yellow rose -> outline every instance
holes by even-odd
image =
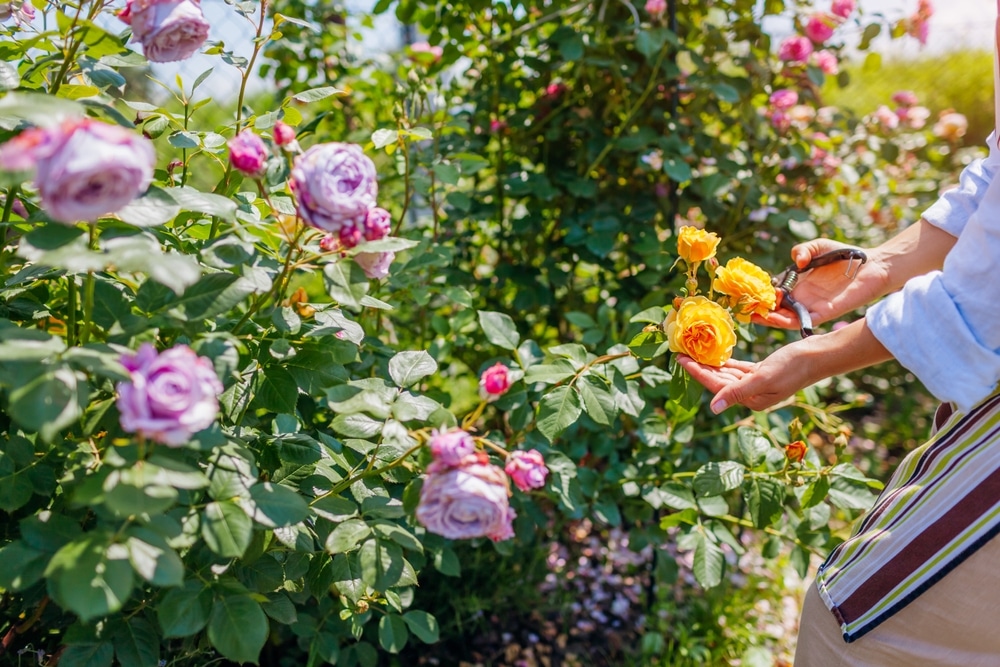
[[[714,256],[718,245],[721,239],[715,233],[689,226],[680,227],[677,245],[679,256],[687,262],[692,264],[706,260]]]
[[[737,320],[741,322],[749,322],[753,313],[762,316],[775,309],[777,299],[775,287],[771,284],[769,275],[762,269],[742,258],[735,258],[716,270],[713,289],[727,296]]]
[[[685,354],[702,364],[714,366],[721,366],[730,358],[737,339],[735,333],[732,317],[726,309],[717,303],[703,296],[695,296],[684,299],[678,308],[672,309],[668,315],[665,325],[669,348],[672,352]]]

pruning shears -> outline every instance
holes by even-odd
[[[841,261],[848,261],[844,275],[854,279],[861,267],[867,260],[867,256],[862,250],[855,248],[844,248],[821,254],[815,257],[805,266],[801,268],[793,264],[772,278],[772,283],[781,295],[781,304],[794,311],[800,323],[801,336],[806,337],[813,334],[813,325],[808,309],[793,298],[791,294],[799,279],[802,275],[814,269]]]

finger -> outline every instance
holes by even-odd
[[[798,319],[788,309],[781,309],[772,311],[763,316],[753,315],[752,320],[754,323],[775,328],[790,329],[795,329],[799,327]]]
[[[734,374],[734,369],[728,369],[724,371],[720,368],[703,365],[684,355],[678,355],[677,361],[691,377],[713,393],[717,392],[729,384],[739,379],[739,375]]]

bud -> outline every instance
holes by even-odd
[[[689,295],[695,295],[698,291],[698,281],[694,278],[687,278],[689,279],[685,282],[685,286],[687,290]]]
[[[320,248],[325,252],[331,252],[336,250],[339,246],[339,240],[336,236],[329,234],[319,241]]]
[[[799,463],[805,458],[807,451],[807,446],[805,442],[801,440],[797,440],[785,446],[785,454],[788,461],[792,463]]]
[[[235,169],[249,176],[260,176],[264,170],[267,156],[267,149],[262,139],[250,130],[244,130],[227,143],[230,150],[230,162]]]
[[[273,136],[275,143],[279,146],[287,146],[295,142],[296,138],[295,130],[292,127],[281,121],[277,121],[273,128]]]

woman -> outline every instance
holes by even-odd
[[[710,408],[717,414],[735,405],[764,410],[819,380],[896,358],[944,403],[936,420],[939,431],[904,460],[852,539],[837,548],[821,567],[804,603],[795,667],[954,665],[964,667],[1000,665],[1000,500],[1000,273],[1000,177],[1000,154],[996,132],[988,139],[990,155],[963,170],[959,187],[943,195],[917,223],[868,253],[869,260],[851,280],[840,263],[816,269],[801,277],[793,295],[820,322],[831,320],[889,294],[869,308],[864,317],[830,333],[808,337],[783,347],[759,363],[732,360],[720,368],[703,366],[681,355],[678,362],[714,394]],[[800,268],[816,255],[844,246],[825,239],[795,246],[792,258]],[[778,310],[766,322],[783,328],[799,326],[791,311]]]

